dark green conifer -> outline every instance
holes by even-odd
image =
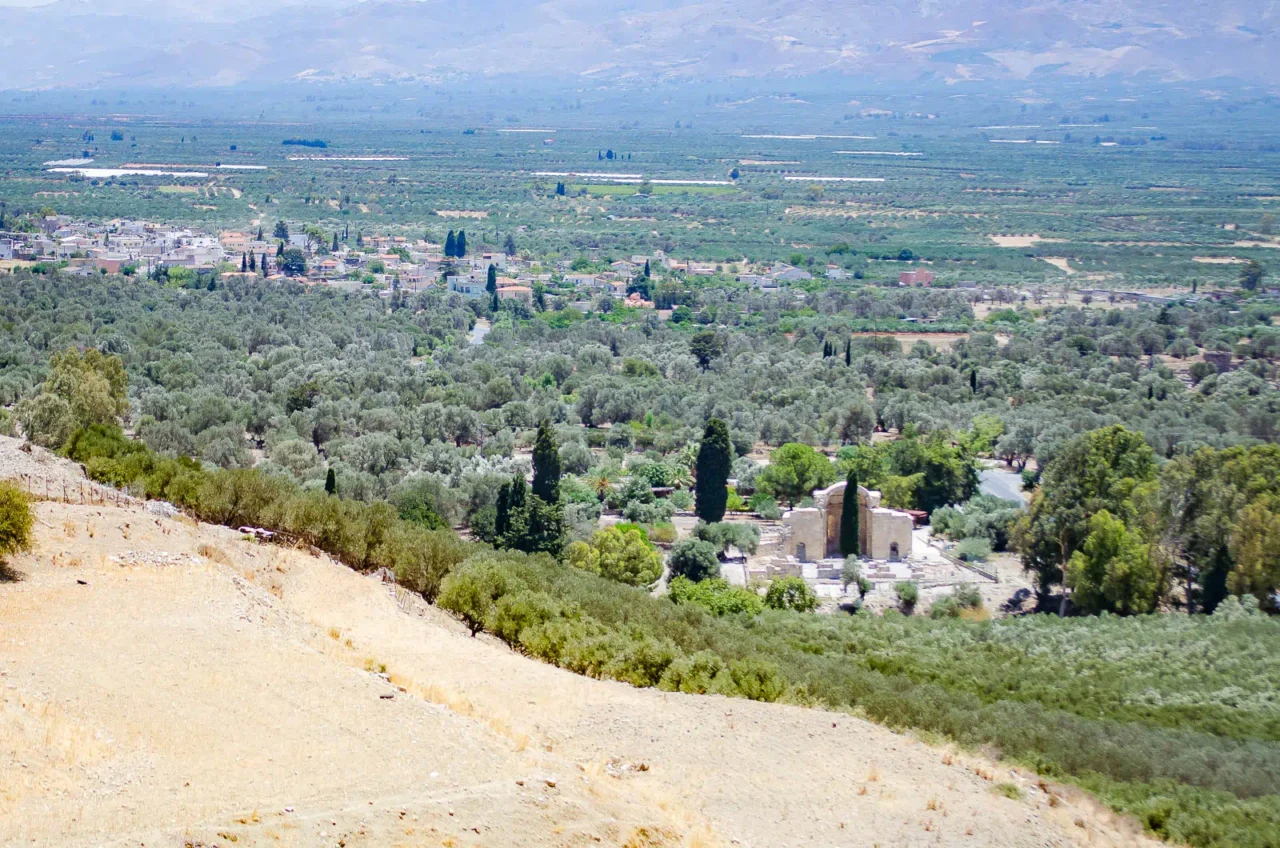
[[[695,512],[702,521],[710,524],[722,521],[727,505],[728,491],[727,484],[732,468],[732,446],[728,429],[724,421],[713,417],[707,424],[695,463]]]

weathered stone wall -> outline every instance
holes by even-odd
[[[871,541],[870,548],[864,551],[865,555],[878,560],[906,559],[911,552],[913,523],[911,516],[907,513],[885,508],[870,509]]]
[[[826,544],[825,525],[823,511],[817,508],[801,508],[792,510],[784,515],[783,521],[790,531],[784,546],[787,555],[792,556],[801,561],[811,561],[821,559],[825,556]]]
[[[839,527],[846,500],[847,483],[842,482],[814,494],[815,507],[789,510],[783,517],[782,552],[802,562],[839,557]],[[911,550],[913,522],[907,513],[880,507],[881,493],[858,487],[857,501],[860,512],[859,532],[862,555],[875,559],[890,560],[896,544],[897,558],[906,559]]]

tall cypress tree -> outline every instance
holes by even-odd
[[[857,555],[861,554],[859,537],[860,531],[859,523],[858,482],[856,471],[850,471],[848,476],[839,528],[839,543],[840,551],[843,556]]]
[[[695,465],[695,513],[700,519],[709,524],[721,521],[726,510],[728,494],[727,484],[732,468],[732,447],[728,428],[724,421],[714,417],[708,423],[700,446]]]
[[[339,251],[339,239],[338,234],[335,230],[332,243],[331,251],[335,253]]]
[[[491,294],[496,294],[497,290],[497,270],[495,265],[489,264],[487,271],[487,275],[486,290]]]
[[[510,512],[511,482],[506,482],[501,485],[498,491],[496,506],[496,513],[494,533],[497,541],[501,545],[503,537],[510,531]]]
[[[265,277],[268,271],[267,264],[267,255],[265,251],[262,252],[259,265],[261,275]]]
[[[248,270],[251,272],[256,272],[257,268],[257,264],[256,257],[252,252],[248,252]]]
[[[248,269],[248,263],[247,254],[243,253],[242,254],[241,273],[247,273]]]
[[[327,471],[325,485],[325,492],[329,495],[336,495],[336,475],[333,468],[329,468]]]
[[[560,499],[560,482],[562,474],[561,462],[555,437],[548,419],[544,419],[540,424],[537,432],[532,458],[534,475],[531,493],[550,504],[558,504]]]
[[[456,239],[455,254],[456,258],[464,258],[467,251],[465,230],[459,230]]]
[[[851,366],[852,362],[851,339],[847,339],[846,342],[844,356],[846,366]]]
[[[450,258],[454,258],[456,253],[456,236],[454,231],[450,230],[445,241],[444,252],[445,257]]]

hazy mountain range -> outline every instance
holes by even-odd
[[[423,80],[527,74],[609,82],[668,78],[785,77],[830,72],[908,80],[924,75],[950,80],[1153,74],[1163,79],[1192,80],[1227,76],[1270,83],[1280,82],[1277,29],[1280,2],[1270,0],[772,0],[365,0],[59,0],[39,7],[0,6],[0,31],[9,61],[0,66],[0,89],[111,86],[218,86],[298,80]]]

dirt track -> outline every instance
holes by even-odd
[[[398,590],[326,560],[242,540],[230,531],[124,508],[40,504],[37,550],[12,562],[25,579],[0,588],[0,845],[170,845],[692,846],[1133,845],[1137,839],[1084,798],[1067,795],[1052,806],[1032,782],[974,758],[966,761],[851,716],[722,698],[673,695],[578,677],[466,635],[456,623]],[[1013,801],[992,791],[1001,780],[1021,783],[1027,796]]]

